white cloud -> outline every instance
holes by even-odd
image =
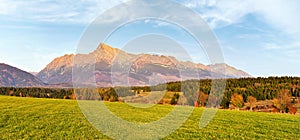
[[[187,1],[184,1],[183,4],[188,7],[191,8],[196,8],[200,6],[202,6],[211,7],[215,5],[217,1],[215,0],[191,0]]]
[[[300,45],[299,41],[300,35],[300,19],[299,15],[300,11],[300,1],[296,0],[291,0],[287,1],[283,0],[234,0],[236,1],[224,0],[214,1],[209,4],[207,0],[202,1],[198,0],[190,0],[185,3],[186,6],[190,7],[199,12],[206,21],[213,29],[217,29],[225,27],[231,25],[238,26],[242,26],[247,25],[247,27],[241,27],[244,28],[253,28],[245,30],[257,31],[253,34],[239,34],[237,38],[255,39],[259,40],[260,36],[265,38],[265,43],[260,43],[263,50],[268,51],[277,52],[283,54],[287,57],[291,57],[295,58],[300,56],[296,55],[300,50]],[[253,15],[257,21],[249,21],[248,15]],[[251,24],[257,24],[252,26]],[[264,24],[257,23],[259,22]]]
[[[264,49],[269,50],[273,50],[282,49],[283,46],[277,45],[279,44],[271,43],[265,43],[264,45]]]
[[[265,43],[264,45],[264,49],[271,50],[276,50],[285,51],[300,50],[300,42],[298,41],[294,41],[296,42],[291,42],[283,44],[277,43]]]
[[[265,43],[263,46],[264,49],[269,52],[275,53],[279,54],[277,55],[271,55],[269,56],[270,58],[279,57],[277,56],[280,55],[285,59],[287,60],[285,61],[294,61],[299,59],[300,47],[300,43],[299,41],[297,42],[293,42],[284,44],[276,43]]]
[[[265,1],[260,1],[255,4],[257,13],[261,14],[265,18],[265,22],[266,22],[287,32],[293,34],[299,34],[300,32],[300,25],[299,27],[300,20],[299,16],[300,10],[300,1],[296,0],[291,0],[287,1],[283,0],[263,0]]]
[[[238,0],[232,1],[228,0],[210,1],[206,0],[202,1],[196,0],[190,0],[184,3],[187,7],[193,8],[200,12],[204,19],[209,23],[212,28],[217,28],[237,23],[241,22],[246,15],[251,14],[255,14],[259,15],[263,17],[263,22],[264,22],[281,30],[290,34],[296,35],[296,34],[300,36],[300,25],[299,27],[300,20],[299,16],[300,10],[300,1],[296,0],[291,0],[287,1],[283,0]]]
[[[166,27],[165,26],[169,27],[173,27],[174,25],[173,24],[166,21],[157,20],[153,19],[147,19],[143,20],[144,22],[144,24],[154,25],[152,26],[156,28],[162,27]]]
[[[30,20],[46,22],[53,22],[60,23],[58,22],[67,23],[89,23],[101,13],[110,8],[125,1],[127,0],[115,0],[111,1],[103,0],[82,0],[78,1],[66,0],[53,0],[55,1],[47,0],[38,1],[34,0],[25,0],[27,1],[19,0],[2,0],[0,4],[0,16],[5,16],[16,19],[23,20]]]
[[[225,26],[239,22],[243,17],[249,13],[253,12],[253,7],[253,6],[255,6],[246,0],[235,0],[237,1],[221,0],[217,1],[213,0],[212,1],[208,0],[201,1],[197,0],[191,0],[184,3],[185,6],[196,9],[208,23],[212,28],[217,28]]]
[[[300,19],[297,13],[300,13],[300,1],[294,0],[287,1],[283,0],[237,0],[233,1],[227,0],[190,0],[188,1],[180,2],[188,7],[196,9],[210,25],[213,28],[218,28],[240,22],[246,15],[254,13],[258,14],[264,17],[264,21],[269,24],[293,34],[298,34],[300,31],[300,25],[299,27]],[[66,22],[85,23],[89,23],[99,15],[99,14],[112,7],[128,0],[81,0],[77,1],[67,0],[44,0],[40,1],[32,0],[1,0],[0,7],[0,15],[4,15],[17,18],[49,22]]]
[[[261,37],[259,34],[249,34],[245,33],[247,34],[240,34],[235,37],[238,39],[257,39]]]

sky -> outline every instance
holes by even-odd
[[[171,0],[189,8],[201,16],[213,32],[218,40],[224,56],[224,62],[244,71],[255,77],[261,76],[265,77],[270,76],[300,76],[300,25],[299,27],[300,19],[299,15],[300,11],[300,1],[296,0],[184,0]],[[42,0],[38,1],[34,0],[0,0],[0,63],[5,63],[30,72],[37,72],[41,70],[55,58],[67,54],[76,53],[77,47],[83,34],[92,22],[100,15],[107,10],[128,0],[80,0],[76,1],[70,0]],[[124,26],[111,35],[106,41],[108,45],[130,51],[136,50],[136,54],[146,50],[131,47],[125,43],[135,45],[134,40],[147,41],[144,36],[137,36],[143,33],[151,33],[150,38],[160,37],[154,35],[160,34],[164,35],[166,41],[156,42],[156,44],[161,44],[152,48],[166,46],[166,42],[170,41],[177,42],[185,48],[189,58],[177,56],[182,60],[191,60],[198,63],[209,64],[205,51],[202,50],[188,33],[175,25],[155,20],[145,20],[133,22]],[[164,52],[160,52],[156,49],[152,52],[165,53],[176,56],[176,49],[166,48]],[[153,43],[155,40],[149,40],[144,44],[144,48],[151,48],[149,44]],[[140,8],[138,12],[147,12]],[[115,15],[112,19],[122,15]],[[158,41],[163,39],[155,39]]]

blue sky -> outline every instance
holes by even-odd
[[[294,0],[287,1],[281,0],[260,0],[262,1],[248,0],[177,0],[175,1],[186,6],[197,12],[207,23],[214,32],[220,43],[224,56],[224,61],[228,64],[245,71],[254,76],[281,76],[285,75],[294,76],[300,76],[300,25],[300,18],[298,13],[300,13],[300,1]],[[81,0],[77,1],[65,0],[43,0],[39,1],[33,0],[1,0],[0,5],[0,62],[12,65],[27,71],[39,71],[55,58],[62,55],[76,52],[77,45],[83,33],[90,23],[98,16],[106,10],[116,5],[126,1],[127,0]],[[187,46],[187,51],[195,62],[210,64],[202,51],[197,48],[198,52],[195,53],[194,43],[192,39],[181,30],[169,24],[162,23],[155,21],[148,22],[147,21],[134,23],[125,27],[116,33],[107,43],[112,46],[121,48],[127,40],[143,32],[159,33],[171,36],[176,40]]]

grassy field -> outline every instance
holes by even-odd
[[[108,137],[102,134],[89,123],[81,112],[76,101],[68,100],[41,99],[0,96],[0,139],[109,139]],[[199,108],[196,108],[186,123],[173,133],[164,139],[300,139],[300,116],[296,116],[287,114],[273,114],[253,112],[234,111],[224,110],[219,110],[215,117],[207,127],[199,130],[198,125],[203,109]],[[132,122],[148,122],[156,120],[165,115],[171,110],[173,109],[173,106],[163,105],[157,105],[151,108],[145,109],[138,109],[123,103],[106,103],[109,109],[118,116]]]

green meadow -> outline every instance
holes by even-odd
[[[0,139],[110,139],[95,128],[85,118],[75,100],[45,99],[12,97],[6,96],[0,96]],[[278,114],[241,111],[219,110],[216,115],[206,128],[201,129],[198,127],[203,108],[195,108],[188,120],[178,129],[164,139],[300,139],[300,116],[287,114]],[[168,105],[156,105],[150,108],[145,109],[132,107],[124,103],[117,103],[105,102],[106,106],[117,116],[126,120],[133,122],[145,123],[157,120],[170,112],[175,107]]]

